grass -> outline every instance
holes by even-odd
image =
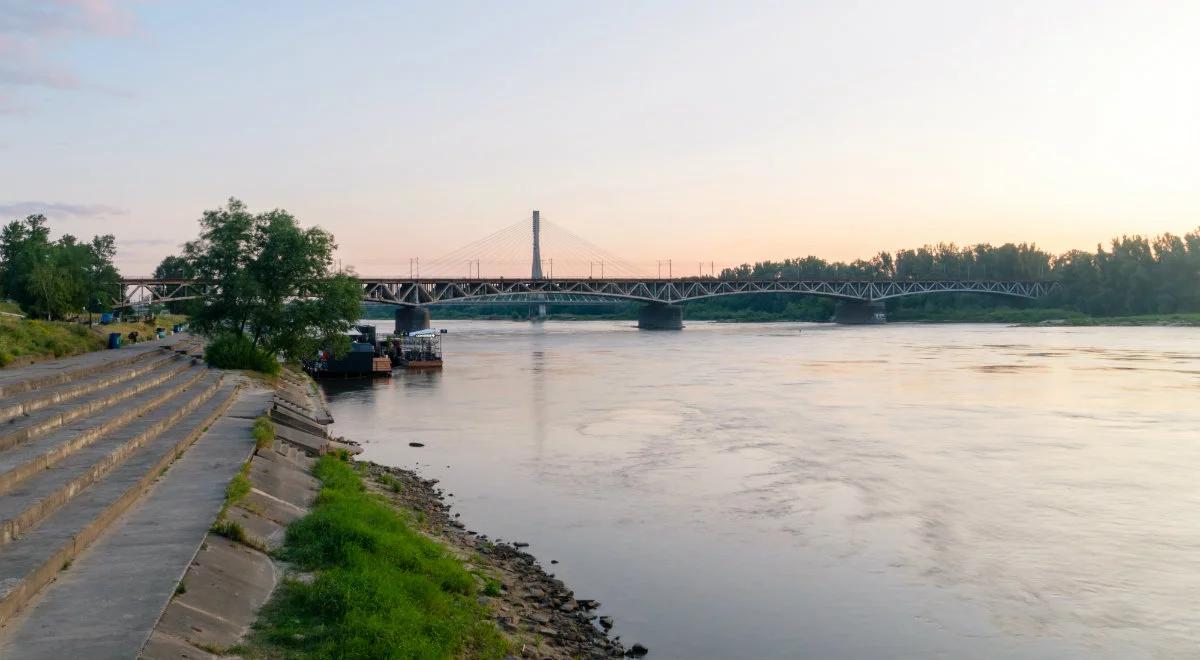
[[[85,326],[78,324],[43,321],[0,316],[0,367],[6,366],[21,358],[28,358],[33,360],[63,357],[101,349],[105,347],[105,340]]]
[[[311,583],[287,579],[262,613],[249,642],[249,657],[412,659],[473,658],[503,658],[510,646],[492,623],[488,611],[477,602],[476,584],[472,575],[446,549],[412,529],[395,509],[365,490],[362,478],[350,464],[329,454],[320,459],[313,470],[323,485],[311,514],[289,525],[282,555],[299,569],[317,575]]]
[[[401,493],[403,490],[403,483],[397,478],[390,474],[382,474],[377,478],[377,482],[394,493]]]
[[[256,442],[256,448],[260,450],[273,446],[276,437],[274,424],[265,414],[257,418],[254,423],[252,429],[252,434]]]

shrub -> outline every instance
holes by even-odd
[[[245,336],[237,334],[224,334],[216,338],[207,345],[205,352],[205,359],[208,364],[214,367],[228,369],[245,369],[268,374],[276,374],[280,369],[280,365],[274,354],[257,347]]]

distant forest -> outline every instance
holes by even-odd
[[[1164,234],[1156,237],[1122,236],[1091,252],[1076,249],[1056,256],[1031,244],[976,245],[963,248],[952,244],[927,245],[849,262],[831,262],[815,256],[747,264],[721,271],[719,278],[762,279],[844,278],[851,279],[934,279],[953,278],[1054,280],[1058,283],[1050,296],[1038,301],[983,294],[934,294],[908,297],[887,301],[890,320],[925,319],[970,320],[976,318],[1002,320],[996,310],[1028,310],[1024,318],[1039,319],[1038,310],[1102,317],[1142,315],[1200,313],[1200,228],[1184,235]],[[714,298],[685,304],[684,318],[727,320],[829,320],[837,302],[828,298],[782,294],[758,294]],[[553,306],[551,314],[560,317],[635,318],[636,304],[616,303],[610,306]],[[526,306],[435,307],[436,318],[521,317],[528,311]],[[372,318],[390,317],[389,310],[371,309]]]

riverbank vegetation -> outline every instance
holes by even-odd
[[[328,454],[318,461],[313,471],[323,485],[312,512],[289,526],[281,556],[313,579],[286,579],[262,612],[242,655],[253,658],[331,657],[444,658],[504,658],[510,645],[500,634],[485,607],[478,602],[476,579],[446,549],[414,530],[395,509],[367,491],[360,475],[346,460]]]
[[[205,212],[200,221],[201,233],[198,239],[186,244],[182,257],[168,257],[159,270],[188,273],[197,281],[212,288],[204,303],[191,308],[193,328],[215,339],[206,354],[210,364],[227,368],[242,368],[273,373],[279,369],[274,356],[294,361],[313,355],[318,348],[329,348],[336,353],[349,347],[346,334],[360,314],[361,291],[356,277],[333,269],[334,235],[318,227],[302,228],[291,214],[279,209],[253,215],[240,200],[232,199],[223,207]]]
[[[84,325],[0,316],[0,367],[51,357],[63,357],[101,349],[105,344],[104,339]]]

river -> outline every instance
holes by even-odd
[[[520,541],[582,597],[600,599],[625,643],[642,642],[656,658],[1195,658],[1200,645],[1200,330],[1183,328],[1065,328],[900,324],[866,326],[690,323],[683,332],[639,332],[628,322],[447,322],[444,371],[327,387],[336,433],[365,443],[364,457],[440,479],[468,527],[508,541]]]

